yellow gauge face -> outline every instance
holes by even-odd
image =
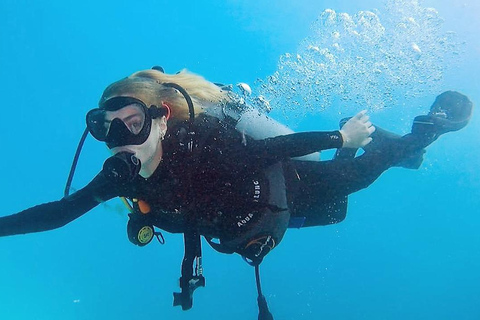
[[[138,241],[143,244],[148,244],[146,243],[150,242],[154,235],[154,232],[152,227],[148,226],[145,226],[141,228],[138,233]]]

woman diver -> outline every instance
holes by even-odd
[[[60,200],[39,205],[0,219],[0,236],[44,231],[60,227],[76,219],[99,204],[115,197],[124,197],[131,210],[127,228],[129,239],[139,246],[147,245],[157,233],[154,226],[171,233],[184,233],[185,251],[180,282],[182,292],[176,294],[174,304],[186,309],[191,308],[193,290],[205,284],[202,273],[200,236],[204,237],[214,249],[226,253],[238,253],[255,266],[261,319],[272,319],[260,289],[258,266],[267,253],[278,245],[288,227],[304,227],[337,223],[345,218],[348,195],[368,186],[391,166],[419,167],[424,148],[444,133],[461,129],[468,123],[473,107],[468,98],[460,93],[449,91],[438,96],[428,115],[416,117],[410,133],[402,137],[375,128],[364,111],[342,122],[340,131],[291,133],[284,127],[247,106],[225,88],[186,71],[172,75],[166,74],[159,68],[137,72],[106,87],[98,106],[86,115],[87,129],[95,139],[106,143],[113,155],[105,161],[102,171],[86,186],[70,195],[68,182],[65,197]],[[328,161],[308,161],[295,158],[331,148],[338,149],[335,159]],[[275,137],[267,137],[257,129],[257,120],[262,122],[262,129]],[[364,148],[364,154],[355,158],[357,148]]]

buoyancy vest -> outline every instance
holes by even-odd
[[[138,193],[148,195],[139,200],[147,202],[151,210],[149,223],[170,232],[183,232],[189,226],[194,225],[200,234],[210,239],[215,238],[219,240],[212,246],[219,251],[232,253],[236,252],[251,259],[262,259],[268,252],[267,247],[271,249],[280,242],[287,227],[289,218],[282,164],[265,162],[253,161],[247,157],[239,158],[243,153],[236,153],[237,145],[242,143],[242,135],[232,127],[211,116],[198,116],[195,122],[195,134],[192,151],[188,150],[188,134],[183,124],[170,128],[164,143],[165,156],[157,175],[159,180],[139,182]],[[253,249],[258,239],[269,239],[269,245]],[[145,221],[145,215],[140,215],[136,220]]]

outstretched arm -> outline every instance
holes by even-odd
[[[332,131],[330,132],[306,132],[296,133],[269,138],[262,140],[258,140],[248,139],[245,146],[247,153],[252,156],[262,158],[268,158],[281,159],[291,157],[299,157],[319,151],[335,148],[341,148],[343,144],[343,139],[339,131]]]
[[[114,189],[104,177],[101,172],[96,178],[85,187],[71,195],[60,200],[35,206],[15,214],[0,218],[0,236],[7,236],[11,235],[45,231],[61,227],[81,216],[102,202],[114,197],[113,191]]]
[[[371,142],[370,134],[375,130],[366,114],[366,111],[362,111],[348,120],[339,131],[325,132],[311,132],[297,133],[270,138],[262,140],[253,140],[245,141],[246,147],[251,155],[264,158],[266,157],[275,158],[298,157],[322,150],[337,148],[360,148]]]

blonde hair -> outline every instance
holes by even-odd
[[[136,72],[129,76],[131,78],[145,78],[154,80],[160,83],[175,83],[183,87],[193,100],[194,105],[195,115],[203,113],[205,108],[213,107],[230,100],[228,93],[218,86],[199,75],[190,72],[185,69],[182,70],[176,74],[167,74],[157,70],[149,69]],[[182,101],[171,101],[171,105],[172,119],[185,120],[188,116],[188,106],[182,95]],[[164,102],[168,104],[168,100]]]
[[[151,69],[136,72],[129,76],[108,86],[105,90],[100,101],[100,105],[106,100],[115,96],[130,96],[135,97],[141,100],[149,106],[154,105],[160,106],[164,103],[169,106],[171,113],[171,117],[169,121],[185,120],[189,118],[189,113],[188,106],[184,97],[179,91],[171,87],[162,85],[165,83],[174,83],[183,87],[192,99],[196,116],[204,112],[205,108],[214,107],[231,100],[227,91],[221,89],[220,87],[198,75],[184,70],[176,74],[166,74],[160,71]]]

